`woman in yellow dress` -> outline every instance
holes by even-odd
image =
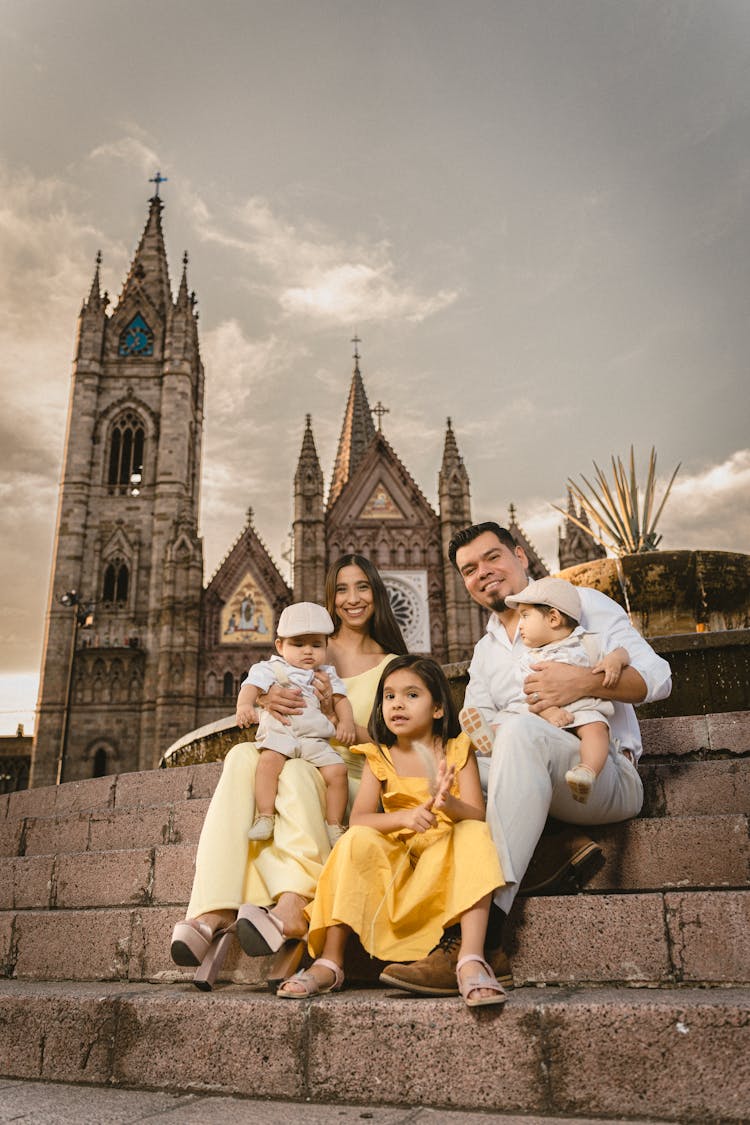
[[[174,927],[170,954],[177,964],[201,966],[194,980],[198,988],[211,989],[235,929],[243,949],[252,955],[275,953],[290,939],[286,950],[298,965],[302,940],[307,932],[306,905],[310,902],[330,849],[324,815],[325,790],[318,769],[301,759],[289,760],[281,774],[276,802],[277,826],[272,841],[250,842],[247,837],[253,810],[254,775],[260,754],[253,743],[241,742],[230,750],[207,812],[198,847],[195,876],[186,919]],[[406,646],[390,606],[387,591],[375,567],[362,556],[354,554],[341,557],[329,570],[326,582],[326,606],[336,627],[328,646],[328,659],[345,682],[354,713],[358,741],[367,740],[366,728],[380,674],[393,655],[406,652]],[[277,718],[302,711],[299,690],[273,686],[263,702]],[[351,794],[355,793],[364,760],[345,746],[335,745],[348,767]],[[326,673],[317,673],[315,684],[324,711],[331,706],[331,688]],[[246,904],[264,907],[262,933],[254,924],[252,911],[244,918],[242,907]],[[289,959],[271,971],[277,979],[289,971]]]
[[[343,956],[349,934],[355,931],[366,951],[380,960],[404,962],[421,958],[438,942],[444,928],[460,922],[461,944],[457,968],[457,986],[468,1006],[504,1003],[505,995],[484,957],[484,942],[492,894],[505,880],[487,827],[477,764],[468,737],[460,732],[447,681],[439,665],[431,658],[405,655],[389,662],[380,679],[370,725],[372,743],[358,748],[367,758],[347,833],[338,841],[319,879],[315,897],[307,912],[310,919],[308,946],[317,959],[310,968],[283,981],[277,995],[296,999],[340,989],[343,979]],[[400,987],[386,968],[380,980]]]

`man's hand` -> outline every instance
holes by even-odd
[[[273,684],[261,699],[263,708],[273,717],[285,725],[289,725],[290,721],[288,716],[300,714],[304,711],[304,704],[301,690],[295,687],[283,686],[279,684]]]
[[[591,670],[577,666],[554,661],[543,661],[532,666],[534,671],[525,679],[524,687],[530,710],[533,714],[539,714],[552,707],[564,708],[576,700],[596,693],[591,684]]]
[[[255,706],[245,704],[243,705],[238,705],[235,720],[237,726],[243,729],[257,723],[259,719],[258,712]]]

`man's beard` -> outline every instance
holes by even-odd
[[[501,613],[505,611],[509,608],[506,603],[505,599],[499,595],[490,595],[490,596],[485,604],[493,613]]]

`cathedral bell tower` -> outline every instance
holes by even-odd
[[[195,725],[203,555],[197,528],[203,416],[204,374],[199,350],[195,296],[188,291],[186,254],[176,301],[172,299],[162,225],[161,176],[157,173],[146,224],[115,309],[109,314],[107,294],[100,294],[99,255],[91,289],[79,316],[49,596],[31,781],[36,786],[108,773],[151,768],[171,741]]]

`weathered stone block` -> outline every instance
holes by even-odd
[[[569,982],[610,982],[657,983],[668,979],[670,970],[661,894],[584,896],[518,899],[506,927],[504,942],[512,961],[516,984],[530,982],[564,983]]]
[[[53,879],[54,873],[55,859],[52,855],[16,857],[13,861],[13,904],[16,909],[42,909],[50,906],[54,883]]]
[[[544,1000],[541,1022],[549,1074],[551,1108],[558,1114],[625,1117],[637,1116],[661,1117],[681,1122],[704,1122],[719,1120],[746,1120],[750,1097],[750,1030],[747,995],[723,991],[615,991],[610,989]]]
[[[0,988],[0,1057],[4,1074],[61,1082],[108,1083],[111,1070],[111,1052],[115,1029],[114,1005],[111,999],[65,988],[48,992],[42,987],[16,982],[4,982]]]
[[[16,915],[11,911],[0,913],[0,976],[10,976],[13,970],[15,957],[14,936],[14,925]]]
[[[218,782],[223,766],[223,762],[213,762],[192,767],[191,796],[195,799],[208,798],[212,796]]]
[[[131,916],[131,934],[128,978],[132,981],[168,979],[187,976],[192,979],[193,970],[188,970],[187,974],[172,962],[170,955],[170,939],[173,926],[184,917],[184,908],[178,906],[166,908],[152,907],[134,911]]]
[[[186,905],[189,901],[194,874],[196,847],[193,843],[182,845],[169,845],[155,848],[153,899],[155,904],[177,903]]]
[[[226,993],[201,994],[189,986],[176,985],[120,1003],[115,1050],[114,1078],[117,1082],[141,1086],[234,1092],[269,1098],[301,1098],[305,1096],[306,1006],[282,1002],[272,997],[233,990],[231,997]]]
[[[678,979],[693,982],[750,983],[750,891],[725,891],[720,893],[669,893],[665,895],[667,918],[673,960]]]
[[[129,955],[131,919],[129,910],[96,910],[92,911],[73,911],[23,912],[16,915],[15,935],[17,950],[16,977],[40,980],[101,980],[126,979]]]
[[[118,775],[115,796],[115,809],[120,810],[126,808],[156,806],[171,804],[188,799],[190,793],[191,767],[184,767],[171,770],[154,770]]]
[[[439,1105],[511,1112],[518,1109],[532,1112],[546,1107],[546,1086],[541,1038],[536,1013],[527,999],[514,995],[504,1007],[468,1010],[460,999],[416,1000],[406,994],[358,991],[312,1001],[308,1008],[309,1031],[308,1086],[311,1098],[339,1101],[350,1099],[354,1090],[363,1102]]]
[[[174,811],[172,833],[172,843],[197,843],[203,824],[209,803],[208,799],[198,800],[194,799],[175,806]]]
[[[114,906],[145,903],[149,900],[152,871],[152,853],[150,849],[132,849],[109,852],[87,852],[60,856],[57,865],[57,907],[66,909],[97,906]]]
[[[98,813],[91,814],[89,850],[94,851],[112,851],[143,847],[151,847],[170,842],[171,835],[171,806],[164,806],[141,809],[129,809],[102,814]]]
[[[18,854],[21,840],[24,821],[21,819],[7,819],[0,824],[0,856],[14,856]]]
[[[668,756],[682,756],[710,746],[709,731],[706,715],[683,716],[659,719],[641,719],[640,724],[645,760]]]
[[[89,839],[89,823],[90,815],[84,812],[67,816],[36,819],[31,819],[26,822],[25,841],[25,855],[45,854],[52,855],[63,852],[82,852],[87,850]]]
[[[57,786],[48,786],[39,788],[18,791],[9,795],[8,818],[39,817],[49,817],[54,815],[57,793]]]
[[[636,820],[595,830],[594,835],[602,845],[605,857],[604,865],[587,884],[587,889],[647,889],[651,888],[729,886],[746,885],[750,879],[750,842],[747,817],[726,815]]]
[[[115,776],[104,776],[100,778],[92,778],[82,781],[73,781],[67,782],[57,787],[57,794],[55,811],[58,816],[73,812],[112,808],[114,801],[114,795],[116,780]]]
[[[750,752],[750,711],[708,715],[709,744],[712,750],[728,750],[734,753],[745,754]]]
[[[652,817],[660,816],[709,815],[720,813],[742,813],[750,809],[750,759],[739,758],[734,760],[682,761],[646,765],[641,772],[644,788],[644,806],[642,815]]]

